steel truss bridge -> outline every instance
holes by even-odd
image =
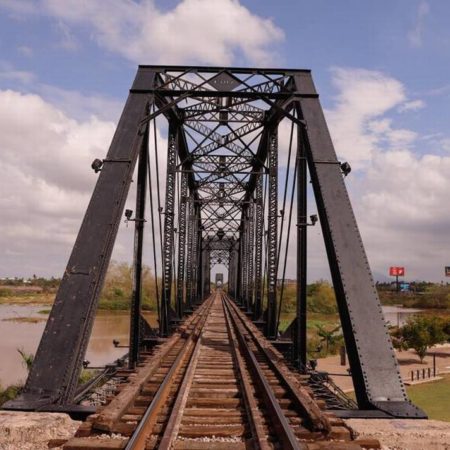
[[[133,178],[136,195],[134,212],[126,209],[125,218],[134,223],[133,291],[130,318],[129,369],[135,369],[143,349],[170,336],[180,321],[194,310],[211,294],[211,267],[222,264],[228,271],[226,286],[229,295],[274,345],[288,347],[290,364],[302,372],[312,371],[307,359],[307,319],[306,296],[308,226],[320,221],[359,410],[376,411],[396,417],[424,417],[423,413],[408,401],[400,375],[390,338],[344,180],[350,169],[349,164],[338,161],[313,81],[309,70],[160,66],[140,66],[106,157],[94,161],[92,167],[98,174],[98,180],[79,232],[23,392],[9,407],[19,409],[68,408],[73,403],[101,291]],[[296,249],[296,316],[282,340],[278,328],[284,285],[289,247]],[[143,254],[145,248],[150,248],[157,292],[159,329],[151,328],[141,314]],[[319,216],[307,217],[308,180],[310,180]]]

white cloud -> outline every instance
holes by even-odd
[[[426,105],[424,101],[419,99],[407,102],[400,106],[399,105],[398,111],[401,112],[417,111],[424,108]]]
[[[123,107],[123,102],[108,96],[65,89],[56,86],[43,83],[31,72],[21,70],[17,68],[10,63],[5,61],[0,61],[0,80],[9,87],[12,85],[19,85],[22,92],[29,93],[35,93],[42,97],[42,98],[74,119],[83,121],[89,119],[92,114],[104,120],[111,120],[116,122]]]
[[[9,90],[0,92],[0,147],[1,151],[0,168],[2,175],[0,202],[0,209],[4,211],[0,225],[0,249],[23,256],[0,258],[0,272],[6,275],[26,272],[26,268],[33,266],[35,271],[40,260],[42,273],[54,275],[60,273],[74,240],[96,179],[90,165],[94,157],[104,157],[114,130],[114,124],[93,117],[83,122],[76,121],[36,95],[24,94]]]
[[[433,96],[439,96],[448,95],[450,92],[450,82],[449,84],[443,85],[439,87],[431,89],[426,92],[426,95]]]
[[[380,73],[357,69],[335,69],[333,73],[334,83],[338,90],[335,107],[326,113],[338,154],[345,157],[358,171],[346,179],[352,201],[372,268],[377,273],[385,273],[389,265],[406,265],[409,278],[440,279],[444,264],[448,264],[448,249],[450,245],[450,211],[448,207],[448,193],[450,189],[450,157],[434,154],[422,146],[430,141],[430,136],[421,136],[413,130],[395,127],[395,119],[386,116],[393,108],[401,109],[410,103],[406,98],[404,86],[397,80]],[[441,146],[445,149],[445,138],[440,138]],[[415,147],[420,138],[420,154]]]
[[[389,110],[403,103],[406,99],[405,89],[400,82],[379,72],[362,69],[340,68],[332,68],[332,81],[338,91],[335,107],[331,110],[326,111],[326,115],[337,150],[339,156],[352,162],[352,166],[357,169],[365,166],[372,158],[378,142],[386,133],[391,132],[391,124],[388,120],[380,121],[379,118]]]
[[[78,50],[79,46],[78,42],[71,30],[69,26],[65,23],[59,20],[56,24],[56,29],[60,37],[60,39],[56,46],[71,51]]]
[[[422,47],[423,43],[423,39],[424,25],[425,20],[430,11],[430,7],[427,1],[422,0],[419,4],[417,12],[416,21],[414,27],[409,31],[407,36],[409,41],[410,45],[417,48]]]
[[[442,149],[450,153],[450,138],[445,138],[440,141],[440,146],[441,144]]]
[[[357,209],[367,248],[373,264],[377,269],[385,271],[389,265],[407,265],[409,277],[439,279],[447,260],[450,241],[448,234],[450,227],[450,212],[447,206],[450,186],[448,175],[450,171],[450,158],[428,154],[420,156],[406,150],[380,153],[376,156],[364,182],[359,185],[361,195],[357,199]]]
[[[35,2],[28,0],[0,0],[0,6],[8,9],[11,13],[20,15],[29,14],[33,14],[37,12],[37,5]],[[14,17],[19,17],[18,15]]]
[[[156,63],[173,64],[190,63],[227,65],[243,56],[246,61],[260,65],[268,64],[277,57],[271,49],[272,43],[281,41],[284,37],[283,31],[270,20],[253,14],[237,0],[182,0],[173,9],[165,10],[158,8],[154,0],[148,0],[139,3],[125,0],[111,0],[105,7],[105,2],[98,0],[83,2],[76,0],[67,0],[63,2],[55,0],[42,0],[18,5],[13,2],[3,1],[0,4],[12,11],[33,14],[45,14],[56,19],[60,23],[68,23],[76,25],[87,25],[91,28],[93,37],[100,46],[108,50],[119,54],[136,63]]]
[[[32,83],[35,79],[34,73],[27,71],[19,70],[17,69],[9,63],[5,61],[0,61],[0,80],[4,80],[8,82],[18,82],[24,84],[28,84]]]
[[[42,83],[35,83],[34,86],[40,96],[53,105],[60,109],[65,113],[78,120],[85,120],[94,115],[104,120],[117,122],[123,107],[124,102],[111,97],[97,94],[87,94],[72,90],[63,89],[55,86]]]
[[[24,56],[29,57],[33,56],[33,50],[31,47],[24,45],[22,45],[17,47],[17,51]]]
[[[33,275],[61,276],[66,264],[98,176],[92,170],[90,166],[94,158],[104,158],[115,130],[115,122],[102,120],[94,115],[81,119],[76,119],[40,96],[32,94],[25,94],[10,90],[0,91],[0,170],[2,174],[0,192],[0,208],[3,212],[0,224],[0,272],[1,276]],[[126,227],[122,222],[113,255],[117,260],[127,260],[132,256],[133,240],[133,226]],[[167,142],[157,129],[159,156],[161,199],[164,203],[165,171]],[[126,207],[135,210],[135,184],[132,184]],[[157,191],[155,173],[153,169],[153,196],[156,208]],[[152,150],[152,168],[155,164],[154,154]],[[153,131],[150,145],[153,149]],[[146,255],[146,261],[150,262],[150,255]]]

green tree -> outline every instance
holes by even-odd
[[[337,312],[337,306],[335,294],[333,287],[326,281],[322,280],[308,286],[308,309],[313,312],[331,314]]]
[[[426,355],[428,348],[446,341],[447,336],[444,330],[444,321],[437,317],[428,317],[424,315],[418,315],[409,318],[407,322],[397,333],[398,339],[396,346],[406,349],[410,348],[414,349],[420,359],[421,364]]]
[[[318,331],[317,332],[318,336],[320,337],[321,341],[325,343],[326,354],[328,354],[330,350],[334,351],[336,345],[342,341],[342,334],[338,333],[342,327],[340,325],[330,330],[326,329],[324,326],[317,324],[316,327]]]

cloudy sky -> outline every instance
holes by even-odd
[[[351,0],[281,1],[257,0],[108,0],[0,0],[0,276],[62,275],[97,176],[90,169],[91,160],[105,155],[138,64],[200,64],[305,68],[312,69],[340,159],[349,161],[353,170],[346,180],[372,268],[378,279],[384,278],[390,265],[405,265],[408,279],[442,280],[444,265],[450,265],[450,34],[450,3],[446,0]],[[312,233],[310,279],[328,276],[318,226]],[[125,261],[131,254],[132,228],[122,226],[114,257]]]

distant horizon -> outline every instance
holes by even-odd
[[[446,281],[445,277],[439,281],[435,281],[423,279],[409,279],[406,277],[402,278],[399,278],[399,283],[422,283],[445,284],[450,284],[450,276]],[[33,275],[29,276],[0,276],[0,281],[29,280],[33,280]],[[385,279],[378,279],[374,278],[375,283],[379,283],[394,284],[396,283],[395,277],[390,278],[386,277]],[[36,279],[61,279],[63,275],[59,276],[49,275],[51,276],[44,276],[36,274]],[[332,279],[318,278],[313,280],[308,280],[308,284],[316,283],[322,281],[326,281],[332,284]],[[285,281],[297,281],[296,278],[286,278]],[[211,276],[211,283],[215,283],[213,275]],[[225,277],[224,281],[225,285],[229,280]],[[278,282],[282,280],[281,278],[276,279]]]

